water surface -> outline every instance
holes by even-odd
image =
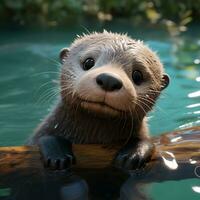
[[[58,61],[59,50],[64,47],[70,44],[77,34],[86,31],[81,27],[45,30],[3,30],[0,34],[0,89],[1,93],[0,98],[0,146],[22,145],[31,134],[37,125],[50,110],[56,101],[56,91],[58,76],[60,65]],[[165,66],[166,72],[171,76],[171,83],[164,93],[158,101],[154,109],[149,115],[150,130],[152,135],[158,135],[163,132],[200,125],[200,37],[199,39],[200,31],[197,26],[192,28],[185,34],[175,38],[170,37],[167,33],[161,30],[145,29],[144,28],[136,29],[127,25],[114,24],[106,26],[107,29],[120,32],[128,32],[131,37],[144,40],[149,46],[157,52]],[[193,185],[200,187],[200,179],[191,180],[174,181],[152,184],[150,191],[151,196],[155,199],[163,200],[172,199],[193,200],[200,199],[200,193],[192,189]],[[89,28],[89,30],[102,30],[101,26],[94,28]]]

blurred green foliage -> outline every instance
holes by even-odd
[[[70,23],[79,22],[93,18],[100,21],[110,21],[116,18],[122,18],[129,19],[131,23],[138,24],[145,22],[148,22],[152,24],[164,24],[171,31],[177,33],[185,30],[186,24],[195,19],[200,21],[200,0],[153,0],[149,1],[143,0],[0,0],[0,20],[1,24],[34,25],[38,24],[46,26],[51,26],[62,25]]]

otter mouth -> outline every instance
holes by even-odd
[[[89,110],[99,113],[104,113],[117,115],[123,112],[124,111],[115,108],[109,105],[104,102],[97,102],[88,100],[80,99],[81,101],[81,106],[86,109]]]

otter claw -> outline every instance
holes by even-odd
[[[72,155],[68,154],[66,156],[66,160],[71,164],[69,165],[75,164],[75,157]]]

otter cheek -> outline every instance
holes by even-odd
[[[72,95],[74,92],[74,79],[71,78],[69,74],[69,76],[66,76],[66,74],[62,72],[60,81],[61,93],[61,97],[64,99],[68,100],[68,101],[72,99]]]

